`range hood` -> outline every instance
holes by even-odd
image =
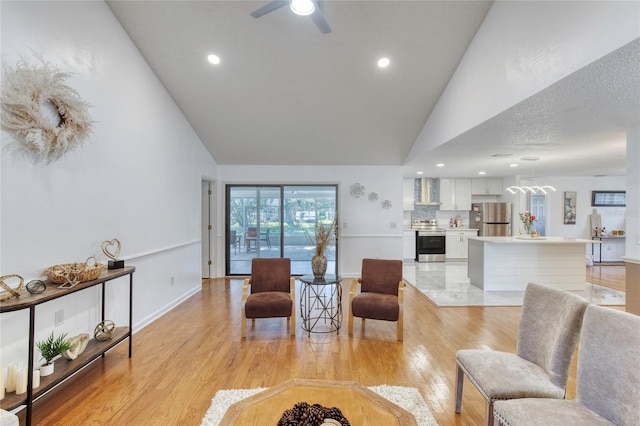
[[[437,193],[434,193],[433,186],[437,180],[430,178],[420,178],[420,196],[419,200],[416,200],[415,205],[439,205],[441,204],[437,198]]]

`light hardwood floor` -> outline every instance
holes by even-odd
[[[300,330],[299,311],[296,337],[289,337],[284,319],[257,320],[254,330],[248,323],[247,340],[240,340],[240,320],[241,280],[216,279],[203,281],[202,291],[133,336],[133,358],[127,358],[127,345],[121,345],[37,402],[32,424],[42,425],[199,425],[215,393],[220,389],[270,387],[290,378],[353,380],[368,386],[384,384],[417,387],[440,425],[476,425],[482,422],[484,415],[484,401],[471,383],[465,380],[462,414],[454,414],[455,352],[463,348],[488,348],[505,351],[515,351],[520,307],[437,307],[411,285],[405,291],[404,342],[396,342],[395,323],[368,321],[364,332],[356,319],[353,338],[346,335],[348,280],[343,281],[345,317],[340,335],[308,335]],[[575,360],[568,391],[569,398],[575,397]],[[601,279],[617,283],[619,270],[610,277]],[[605,267],[600,267],[599,276],[607,275]]]

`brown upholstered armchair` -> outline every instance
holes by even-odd
[[[353,316],[362,318],[363,324],[366,318],[380,320],[397,321],[397,341],[403,341],[403,294],[405,285],[402,274],[402,260],[373,259],[362,259],[362,276],[353,280],[351,285],[350,296],[349,335],[353,335]],[[356,294],[358,284],[360,284],[360,293]]]
[[[251,277],[244,281],[242,298],[241,336],[246,338],[246,318],[252,318],[252,326],[257,318],[287,317],[287,323],[290,328],[291,335],[295,335],[295,279],[291,277],[291,264],[289,258],[253,258],[252,263]]]

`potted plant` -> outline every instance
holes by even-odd
[[[335,235],[336,225],[337,225],[336,218],[335,218],[328,227],[319,222],[316,223],[315,232],[316,243],[315,254],[312,259],[312,271],[315,278],[324,278],[327,266],[327,260],[324,254],[327,247]]]
[[[50,336],[45,340],[36,343],[36,346],[40,352],[45,362],[40,368],[40,376],[48,376],[54,372],[54,366],[53,359],[62,354],[66,351],[70,349],[72,345],[66,340],[67,333],[60,335],[56,340],[53,331]]]

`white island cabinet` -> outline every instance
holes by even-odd
[[[468,259],[468,237],[478,236],[478,229],[454,228],[450,228],[446,230],[446,259],[451,260]]]
[[[538,239],[515,237],[469,237],[468,275],[471,284],[486,291],[523,291],[529,282],[545,285],[564,290],[584,290],[586,279],[586,246],[598,241],[557,237],[543,237]]]

